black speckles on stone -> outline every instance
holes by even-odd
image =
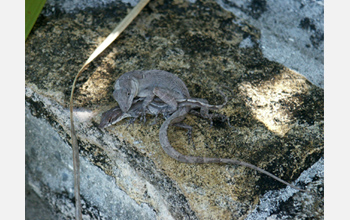
[[[27,97],[25,99],[28,106],[32,115],[37,118],[42,119],[46,119],[51,125],[60,129],[60,130],[62,129],[58,122],[57,121],[56,117],[51,114],[45,107],[44,109],[44,103],[43,103],[40,101],[34,101],[34,100]]]
[[[62,173],[62,181],[64,182],[68,180],[68,174],[66,173]]]
[[[104,217],[103,213],[101,213],[98,207],[94,205],[92,205],[90,201],[83,197],[85,196],[81,195],[82,203],[82,213],[84,217],[87,216],[91,218],[89,219],[105,219],[102,217]]]
[[[212,51],[215,49],[216,45],[216,44],[215,40],[212,39],[207,36],[204,35],[199,33],[194,34],[189,32],[185,32],[182,39],[183,45],[182,43],[183,47],[182,49],[187,52],[186,53],[190,54],[195,53],[200,53]]]
[[[236,4],[231,0],[223,0],[223,3],[228,6],[231,7],[240,8],[236,5],[238,4]]]
[[[267,4],[265,0],[253,0],[248,6],[248,8],[251,10],[247,13],[249,14],[255,19],[259,19],[262,14],[267,10]]]
[[[306,17],[300,21],[299,27],[305,30],[307,30],[316,31],[316,27],[314,23],[310,18]]]
[[[310,40],[312,44],[315,48],[318,48],[320,45],[324,40],[324,33],[319,31],[316,31],[315,33],[310,36]]]
[[[78,139],[78,146],[80,146],[79,151],[79,153],[87,158],[92,162],[102,169],[106,174],[109,174],[105,171],[111,170],[112,169],[111,164],[111,160],[105,152],[101,151],[102,150],[98,147],[97,146],[88,144],[82,141],[79,141]]]
[[[292,219],[294,219],[296,216],[295,212],[296,213],[300,212],[301,208],[300,206],[296,206],[295,204],[297,204],[292,197],[286,201],[279,205],[277,210],[271,213],[272,214],[276,214],[277,216],[275,217],[280,218],[285,217],[287,213],[289,214],[288,217]]]
[[[299,24],[299,27],[310,32],[311,33],[310,40],[312,45],[317,49],[324,40],[324,32],[317,29],[315,24],[313,20],[307,17],[306,17],[302,19]],[[311,47],[309,46],[311,45],[306,45],[307,48]]]
[[[264,12],[267,11],[267,4],[266,0],[253,0],[248,2],[248,1],[243,5],[241,6],[237,4],[233,1],[225,0],[223,0],[223,3],[229,7],[236,8],[237,8],[242,11],[251,16],[255,19],[259,19]]]
[[[319,89],[314,89],[316,90],[312,90],[307,94],[297,94],[293,96],[293,97],[298,99],[300,103],[304,103],[299,107],[294,110],[292,108],[293,117],[297,119],[300,123],[306,123],[309,125],[314,125],[314,123],[318,121],[323,120],[324,108],[323,96],[319,96],[319,91],[316,91]]]

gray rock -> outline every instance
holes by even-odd
[[[26,213],[26,219],[58,219],[65,218],[74,219],[73,187],[72,171],[72,154],[70,146],[63,140],[47,121],[34,117],[31,113],[29,108],[26,108],[26,181],[28,193],[34,194],[38,198],[26,201],[26,207],[33,209],[33,202],[41,201],[42,206],[47,208],[33,210]],[[141,203],[139,204],[129,197],[123,190],[119,189],[112,177],[107,175],[96,166],[92,164],[85,158],[81,156],[81,186],[82,202],[84,209],[84,219],[110,219],[110,217],[118,219],[156,219],[156,213],[147,204]],[[27,90],[27,94],[32,92]],[[61,109],[63,112],[67,110]],[[44,210],[48,213],[42,212]]]
[[[323,215],[323,89],[311,84],[306,78],[284,66],[266,58],[259,30],[212,1],[151,1],[138,17],[108,49],[90,65],[78,80],[74,101],[75,125],[79,142],[82,167],[81,191],[84,219],[191,219],[300,218],[322,219]],[[92,6],[87,0],[81,9],[66,1],[49,1],[26,42],[26,167],[27,209],[34,216],[37,211],[32,206],[40,203],[41,210],[47,208],[47,219],[71,219],[74,211],[70,129],[68,105],[71,86],[75,75],[93,50],[126,15],[131,6],[120,2],[107,2]],[[202,165],[179,163],[165,154],[159,145],[158,134],[162,120],[153,123],[137,123],[129,127],[124,121],[101,131],[98,127],[101,114],[116,104],[111,95],[113,84],[120,74],[136,69],[162,69],[176,74],[184,81],[193,97],[206,98],[211,103],[221,103],[222,99],[215,89],[226,85],[224,91],[229,97],[229,103],[219,112],[228,116],[232,127],[217,120],[211,129],[208,121],[189,115],[185,122],[193,127],[194,147],[187,144],[187,137],[182,130],[171,128],[168,133],[171,143],[176,149],[188,155],[235,158],[254,164],[286,180],[315,192],[313,196],[291,189],[247,168],[237,166],[208,164]]]
[[[303,75],[316,85],[323,88],[324,84],[324,4],[323,0],[287,0],[283,1],[275,0],[265,0],[261,1],[249,0],[242,1],[218,0],[217,2],[226,9],[232,12],[243,20],[246,20],[261,31],[261,37],[260,46],[265,57],[269,59],[280,63],[298,72]]]

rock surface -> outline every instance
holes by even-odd
[[[246,20],[261,31],[261,37],[260,46],[265,57],[270,60],[278,62],[302,74],[306,77],[313,83],[318,86],[323,88],[324,83],[324,0],[286,0],[282,1],[276,0],[248,0],[240,1],[218,0],[219,4],[223,6],[227,10],[231,11],[241,19]]]
[[[323,108],[324,102],[322,89],[310,83],[306,78],[278,63],[266,59],[260,47],[260,31],[224,9],[214,1],[152,1],[125,31],[79,78],[75,95],[75,122],[79,142],[82,165],[81,189],[84,219],[244,219],[323,218]],[[68,106],[70,90],[75,75],[92,52],[127,13],[131,7],[120,2],[113,2],[96,7],[88,7],[67,12],[48,4],[26,42],[26,186],[28,194],[35,193],[50,210],[51,219],[73,218],[74,210],[70,131]],[[122,122],[102,130],[97,127],[102,113],[116,104],[111,95],[113,83],[121,74],[134,69],[162,69],[178,75],[187,85],[192,96],[208,99],[209,103],[218,104],[223,102],[216,88],[222,89],[229,97],[229,104],[219,112],[228,116],[232,127],[215,120],[212,128],[207,120],[189,115],[184,122],[193,127],[194,146],[188,144],[185,132],[176,128],[169,129],[169,138],[173,146],[183,154],[215,157],[236,158],[256,165],[288,181],[313,191],[317,195],[309,195],[289,188],[261,174],[244,167],[208,164],[200,165],[179,163],[168,156],[162,151],[158,138],[159,129],[163,120],[159,120],[152,126],[152,118],[145,124],[137,122],[132,126]],[[28,201],[25,206],[30,207],[32,202]]]

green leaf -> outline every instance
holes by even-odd
[[[26,40],[28,36],[38,17],[46,1],[47,0],[25,0],[25,38]]]

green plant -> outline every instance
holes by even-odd
[[[26,0],[25,3],[25,38],[26,40],[37,19],[46,1],[47,0]]]

